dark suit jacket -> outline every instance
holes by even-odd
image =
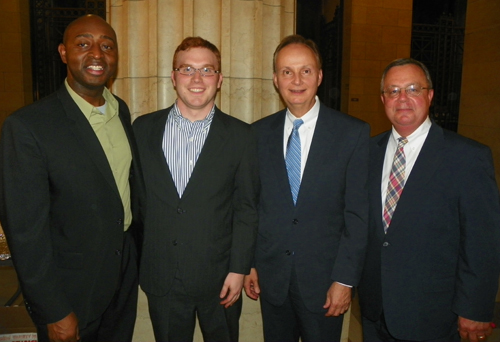
[[[334,281],[355,286],[359,280],[366,242],[368,209],[367,190],[369,125],[355,118],[328,108],[321,104],[316,126],[295,207],[293,203],[283,152],[285,109],[253,124],[258,135],[258,145],[261,185],[259,212],[259,228],[257,241],[255,263],[261,287],[261,297],[275,305],[280,306],[287,296],[292,266],[294,263],[301,293],[308,309],[314,312],[322,312],[328,290]]]
[[[457,315],[473,320],[487,322],[491,320],[499,273],[500,219],[499,193],[496,185],[491,153],[486,146],[443,129],[433,123],[425,142],[403,190],[387,234],[383,232],[382,219],[381,186],[383,162],[390,131],[373,138],[371,142],[369,187],[370,195],[370,220],[369,243],[365,266],[359,289],[362,314],[370,320],[377,321],[383,309],[389,332],[399,340],[430,340],[445,335],[457,321]]]
[[[118,286],[120,271],[124,213],[122,202],[106,156],[91,126],[63,85],[56,93],[19,110],[7,118],[3,126],[0,147],[0,218],[6,234],[25,299],[27,308],[35,324],[42,325],[60,320],[72,311],[76,313],[81,327],[100,316],[109,304]],[[119,98],[119,115],[130,143],[135,165],[137,155],[133,137],[128,106]]]
[[[193,295],[205,295],[219,292],[228,273],[248,274],[253,256],[257,223],[258,177],[255,138],[249,125],[225,114],[216,108],[210,130],[182,198],[178,194],[162,149],[162,139],[171,107],[138,118],[134,123],[143,169],[147,195],[143,253],[141,262],[140,283],[145,292],[161,297],[169,292],[175,276],[181,278],[187,292]]]

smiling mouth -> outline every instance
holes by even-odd
[[[196,88],[192,88],[194,89],[189,89],[190,91],[196,93],[200,93],[204,91],[204,89]]]
[[[102,66],[98,65],[91,65],[86,68],[96,71],[101,71],[105,69]]]

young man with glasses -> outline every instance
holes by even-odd
[[[148,298],[149,308],[156,341],[192,341],[196,315],[205,341],[238,341],[238,322],[241,311],[241,293],[244,275],[248,273],[253,259],[257,222],[257,210],[258,176],[255,140],[249,125],[220,111],[215,105],[215,97],[222,84],[220,51],[211,43],[199,37],[187,37],[176,49],[173,60],[172,82],[179,97],[171,107],[138,118],[134,123],[145,180],[147,197],[144,203],[146,210],[143,252],[141,263],[140,283]]]
[[[368,182],[370,197],[369,241],[362,278],[359,287],[360,301],[363,318],[364,341],[426,341],[459,342],[461,338],[472,342],[483,341],[493,332],[489,322],[492,318],[500,268],[499,252],[500,240],[500,203],[490,148],[443,129],[429,119],[429,110],[434,92],[429,72],[424,64],[412,59],[398,59],[388,65],[383,74],[381,84],[381,98],[387,115],[393,126],[391,130],[372,138],[370,150],[370,177]]]

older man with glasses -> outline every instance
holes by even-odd
[[[477,142],[441,128],[429,119],[429,109],[434,93],[431,77],[425,65],[413,59],[398,59],[388,65],[383,74],[381,84],[381,97],[387,116],[393,125],[391,130],[372,138],[370,149],[370,177],[368,182],[370,197],[369,243],[359,291],[363,321],[364,341],[426,341],[459,342],[461,338],[473,342],[485,340],[492,331],[492,326],[489,322],[492,318],[500,268],[500,202],[490,148]]]

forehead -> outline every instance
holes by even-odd
[[[97,18],[82,18],[71,25],[68,29],[66,33],[68,39],[74,39],[80,36],[85,36],[90,35],[94,37],[104,37],[112,40],[116,42],[116,35],[114,31],[109,24],[104,21]]]
[[[303,66],[309,66],[318,67],[317,59],[315,55],[311,49],[305,45],[301,44],[290,44],[281,49],[278,53],[276,60],[276,68]]]
[[[427,84],[427,80],[424,72],[421,68],[416,65],[412,64],[408,64],[401,66],[396,66],[389,69],[385,77],[384,81],[384,85],[387,86],[395,85],[400,86],[405,86],[413,83],[417,83],[423,85]]]
[[[206,48],[200,47],[194,47],[187,50],[179,51],[176,57],[176,62],[177,66],[188,64],[194,66],[206,66],[210,65],[211,66],[218,67],[218,61],[216,55],[210,50]]]

